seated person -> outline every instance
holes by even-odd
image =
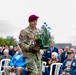
[[[50,59],[53,52],[59,53],[58,52],[58,48],[55,47],[55,42],[53,40],[50,44],[50,46],[45,52],[44,50],[44,54],[42,56],[42,61],[45,61],[47,64],[49,60]]]
[[[69,46],[65,46],[64,51],[61,55],[61,63],[63,63],[66,58],[67,60],[68,54],[66,53],[70,50]]]
[[[12,57],[13,56],[9,55],[9,50],[5,49],[3,53],[5,55],[1,55],[0,57],[0,61],[3,59],[11,59]],[[3,70],[3,67],[5,62],[3,62],[2,65],[1,70]]]
[[[68,58],[65,60],[64,61],[60,71],[62,75],[70,75],[70,72],[69,74],[71,65],[74,55],[74,52],[71,50],[70,50],[66,53],[68,54]]]
[[[52,56],[45,68],[45,73],[42,74],[45,75],[49,75],[50,71],[50,65],[54,63],[57,63],[58,61],[57,56],[58,58],[58,55],[55,51],[54,53],[53,51]],[[54,71],[55,67],[55,65],[53,68]],[[51,74],[54,75],[54,73]]]
[[[64,51],[63,52],[63,48],[62,48],[58,50],[58,59],[60,63],[61,61],[61,55]]]
[[[13,46],[10,46],[9,49],[9,55],[14,56],[14,53]]]
[[[51,57],[51,53],[52,53],[49,48],[45,50],[42,56],[42,61],[45,61],[47,64],[48,62]]]
[[[26,64],[24,59],[23,58],[22,51],[20,47],[18,47],[18,53],[13,56],[11,61],[10,62],[10,66],[4,67],[4,75],[10,75],[10,72],[13,72],[17,74],[15,75],[21,75],[21,71],[23,67],[25,67]]]
[[[4,54],[0,56],[0,61],[3,59],[11,59],[12,57],[13,56],[9,55],[9,50],[5,49],[3,53]]]
[[[76,58],[74,58],[71,65],[70,70],[70,75],[76,75]]]

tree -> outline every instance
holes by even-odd
[[[4,44],[8,46],[13,45],[11,46],[16,46],[17,44],[17,40],[12,36],[7,36],[6,38],[0,37],[0,46],[2,46]]]
[[[9,43],[9,41],[8,40],[1,37],[0,38],[0,46],[2,46],[4,44],[8,45]]]
[[[17,45],[17,40],[12,36],[7,36],[6,38],[8,41],[9,42],[8,46],[12,45],[15,46]]]

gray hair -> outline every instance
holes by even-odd
[[[9,50],[5,49],[4,52],[5,54],[5,52],[9,53]]]
[[[11,48],[13,48],[12,44],[10,47]]]

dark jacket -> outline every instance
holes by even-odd
[[[14,56],[14,50],[9,50],[9,55]]]
[[[62,74],[62,72],[66,72],[64,70],[66,68],[66,63],[67,63],[68,59],[64,60],[63,65],[61,66],[60,72]],[[74,68],[73,69],[72,68],[70,68],[70,71],[74,70]],[[73,74],[70,74],[73,75]],[[72,63],[71,63],[72,64]],[[76,72],[75,73],[76,73]],[[76,75],[76,74],[75,75]]]
[[[63,64],[60,70],[61,75],[62,73],[62,71],[63,73],[66,65],[67,60],[68,59],[64,60]]]
[[[58,48],[54,47],[52,51],[53,52],[57,52],[58,54]]]
[[[76,60],[75,58],[72,62],[70,69],[70,74],[72,75],[76,75]]]
[[[66,52],[63,52],[61,55],[61,63],[63,63],[66,58],[67,60],[67,56],[65,56]]]
[[[48,48],[44,53],[42,56],[42,60],[46,62],[49,62],[47,61],[51,58],[52,52],[57,52],[58,54],[58,48],[54,47],[54,48],[51,52],[51,48]]]

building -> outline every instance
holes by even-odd
[[[55,47],[59,48],[57,49],[65,48],[65,46],[70,46],[68,47],[73,48],[72,44],[70,43],[55,43]]]

